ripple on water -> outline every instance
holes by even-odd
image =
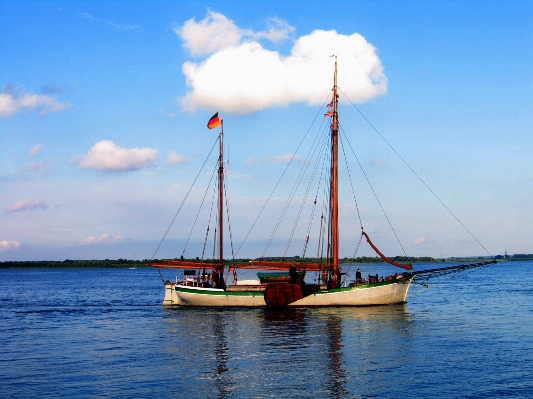
[[[270,310],[266,309],[165,309],[160,306],[162,289],[157,273],[150,269],[124,270],[0,270],[0,330],[3,344],[0,353],[0,397],[8,397],[185,397],[190,398],[271,397],[527,397],[533,390],[533,338],[530,263],[518,262],[512,265],[512,273],[503,273],[501,264],[497,273],[488,268],[473,271],[462,277],[430,281],[429,289],[413,285],[407,304],[365,308],[303,309]],[[499,275],[513,276],[503,280]]]

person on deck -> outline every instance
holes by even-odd
[[[221,285],[221,280],[220,275],[218,271],[214,270],[212,274],[212,278],[214,286],[214,288],[222,288]]]
[[[358,283],[362,282],[362,277],[361,270],[359,267],[356,272],[356,282]]]
[[[295,284],[299,282],[298,279],[298,274],[296,269],[292,264],[289,269],[290,282],[291,284]]]

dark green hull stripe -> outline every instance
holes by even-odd
[[[257,291],[238,291],[234,292],[222,291],[208,291],[192,289],[181,287],[177,288],[176,287],[176,291],[180,292],[196,294],[203,295],[212,295],[235,296],[253,296],[251,297],[259,296],[263,296],[263,292]]]

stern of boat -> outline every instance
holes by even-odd
[[[176,289],[176,283],[167,280],[164,284],[165,290],[165,294],[164,299],[162,303],[163,306],[168,307],[173,307],[178,306],[180,305],[180,301],[177,295]]]

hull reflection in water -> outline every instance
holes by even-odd
[[[187,359],[187,367],[194,367],[202,372],[196,375],[198,381],[210,381],[210,397],[261,397],[261,392],[277,392],[276,397],[346,397],[351,394],[369,395],[376,392],[376,387],[384,385],[387,377],[374,376],[369,382],[367,374],[377,365],[385,361],[388,367],[400,367],[406,361],[405,354],[410,352],[408,340],[412,323],[405,305],[400,305],[354,308],[214,309],[181,308],[167,311],[167,319],[173,330],[179,325],[180,345],[197,349],[195,357]],[[182,364],[176,371],[185,371]]]

